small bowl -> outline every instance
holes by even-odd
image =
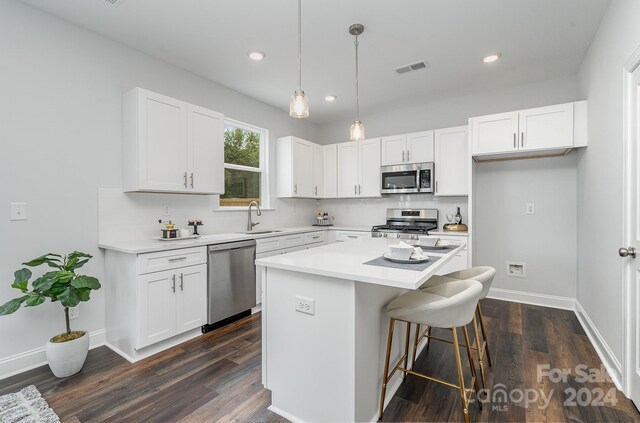
[[[390,251],[390,256],[395,259],[408,260],[411,256],[414,250],[414,248],[410,246],[392,245],[388,247]]]
[[[424,236],[420,236],[419,239],[419,245],[423,246],[427,246],[434,247],[438,244],[439,240],[439,238],[435,238]]]
[[[175,226],[175,224],[165,224],[166,229],[169,230],[173,230]]]

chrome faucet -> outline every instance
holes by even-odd
[[[252,206],[256,205],[255,206],[257,210],[257,216],[261,216],[261,211],[260,207],[256,201],[251,201],[249,205],[248,212],[248,218],[247,231],[252,231],[254,226],[258,225],[260,222],[253,223],[252,221],[251,214]]]

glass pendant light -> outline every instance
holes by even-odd
[[[364,127],[359,117],[359,69],[358,44],[359,46],[358,38],[364,31],[364,26],[361,24],[354,24],[349,27],[349,33],[355,36],[355,49],[356,89],[356,120],[350,125],[350,140],[354,141],[358,140],[362,140],[365,138]]]
[[[301,78],[302,73],[301,68],[302,64],[301,57],[301,0],[298,0],[298,78],[298,88],[291,97],[290,104],[290,116],[296,118],[307,118],[309,115],[309,104],[304,92],[302,89]]]

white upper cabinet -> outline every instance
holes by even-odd
[[[470,123],[472,154],[477,161],[509,158],[562,155],[567,153],[571,148],[587,146],[587,105],[586,101],[577,102],[536,108],[471,118]]]
[[[219,194],[224,192],[223,167],[223,115],[176,99],[139,88],[135,88],[124,95],[124,109],[123,169],[123,185],[125,191],[141,191],[185,193]]]
[[[381,166],[415,163],[433,162],[434,158],[434,135],[433,131],[425,131],[421,132],[383,137],[381,139]]]
[[[324,198],[334,198],[338,196],[338,188],[337,177],[338,173],[337,144],[323,146],[323,186],[322,193]]]
[[[349,142],[337,144],[338,150],[338,197],[344,198],[367,197],[377,197],[381,196],[380,189],[380,138]]]
[[[313,148],[313,185],[314,195],[317,199],[323,197],[323,175],[324,171],[323,166],[323,147],[314,143]]]
[[[434,195],[439,196],[467,196],[469,192],[469,180],[468,176],[470,161],[470,157],[468,153],[468,134],[467,125],[458,127],[436,130],[435,135],[435,188]]]
[[[292,136],[277,138],[277,187],[278,197],[315,198],[321,196],[322,186],[322,148],[314,143]],[[319,166],[318,170],[315,166]]]

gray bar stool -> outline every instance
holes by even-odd
[[[480,266],[449,273],[442,276],[434,276],[427,280],[419,289],[423,291],[428,291],[436,286],[458,280],[465,280],[470,279],[475,280],[481,283],[483,288],[480,296],[480,300],[486,298],[496,273],[494,268],[487,266]],[[475,339],[471,349],[476,351],[478,358],[483,386],[486,387],[486,382],[484,366],[484,356],[486,355],[489,367],[492,366],[488,341],[480,303],[478,301],[475,315],[473,318],[473,326]],[[423,337],[444,342],[451,343],[449,340],[431,336],[431,327],[427,328],[423,334],[419,335],[420,331],[420,327],[418,324],[418,330],[414,345],[414,361],[418,343]],[[478,320],[482,336],[482,342],[480,342],[478,327]]]
[[[482,284],[474,280],[457,280],[417,291],[410,291],[393,300],[387,307],[387,314],[390,319],[387,345],[383,376],[379,414],[382,419],[387,384],[397,370],[405,373],[421,377],[459,390],[464,413],[465,421],[469,422],[468,408],[472,394],[472,388],[465,389],[464,378],[460,354],[457,329],[462,327],[469,362],[472,375],[471,382],[477,394],[478,390],[478,385],[475,367],[471,353],[468,333],[466,327],[473,319],[478,300],[482,292]],[[409,342],[412,323],[426,326],[450,329],[452,333],[456,365],[458,373],[458,385],[416,372],[407,368]],[[404,353],[389,375],[389,364],[395,321],[406,322],[406,336]],[[420,335],[418,329],[416,336]]]

